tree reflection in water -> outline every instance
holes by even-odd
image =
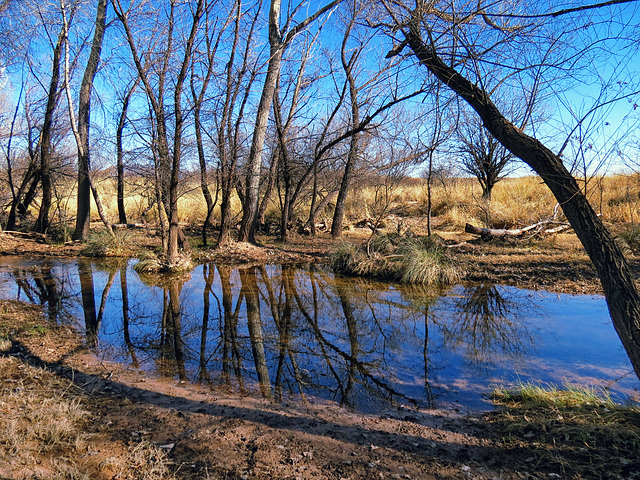
[[[533,339],[524,322],[520,321],[520,314],[526,311],[529,315],[537,308],[527,296],[505,296],[501,288],[493,284],[482,284],[465,288],[455,302],[456,307],[450,321],[440,323],[445,344],[463,348],[468,361],[480,369],[490,367],[495,360],[496,355],[501,354],[514,358],[523,356],[532,343]]]
[[[530,296],[492,285],[458,287],[446,292],[423,287],[410,288],[353,279],[335,278],[320,267],[260,266],[237,268],[209,264],[198,267],[193,276],[139,277],[125,262],[98,265],[86,260],[74,262],[5,267],[3,274],[15,283],[17,295],[48,306],[49,318],[59,319],[61,312],[83,319],[88,343],[101,352],[109,351],[117,360],[181,380],[192,379],[208,386],[241,392],[256,391],[266,398],[284,402],[291,395],[304,401],[311,396],[332,399],[341,405],[379,411],[381,405],[416,404],[427,407],[441,406],[441,399],[469,381],[484,381],[529,351],[534,340],[526,319],[536,308]]]
[[[83,259],[78,261],[78,276],[80,283],[82,302],[82,309],[84,314],[85,330],[87,342],[90,347],[94,347],[97,345],[99,328],[98,321],[96,313],[92,263]]]
[[[69,317],[69,289],[66,285],[70,282],[68,272],[56,268],[56,262],[49,260],[45,260],[33,265],[20,265],[10,268],[8,275],[17,288],[16,299],[24,299],[35,304],[46,306],[46,311],[50,321],[57,323],[61,317]]]

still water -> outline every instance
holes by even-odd
[[[470,410],[491,408],[486,395],[496,386],[509,386],[525,381],[597,385],[608,389],[618,401],[640,400],[640,384],[612,326],[603,297],[562,295],[493,285],[456,286],[445,290],[403,286],[339,277],[318,266],[295,267],[274,265],[240,268],[207,264],[196,267],[190,274],[177,277],[139,276],[132,268],[136,260],[109,263],[80,260],[29,260],[0,257],[0,297],[41,303],[52,321],[76,324],[98,355],[158,375],[278,400],[331,401],[363,411],[377,412],[399,405]]]

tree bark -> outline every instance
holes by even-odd
[[[255,243],[255,225],[257,217],[259,197],[259,188],[262,164],[262,157],[266,135],[268,121],[277,81],[279,77],[284,45],[281,35],[280,26],[280,16],[281,0],[271,0],[269,16],[269,28],[270,58],[266,76],[257,112],[251,147],[249,156],[245,190],[246,195],[243,207],[243,214],[239,233],[238,241]]]
[[[575,179],[566,168],[559,157],[537,140],[527,135],[506,119],[491,100],[487,92],[472,83],[453,68],[442,61],[433,47],[422,40],[419,20],[415,19],[408,28],[403,30],[407,43],[421,64],[471,106],[481,118],[485,127],[512,153],[532,168],[548,186],[562,207],[564,213],[583,245],[595,267],[601,282],[614,326],[630,359],[636,374],[640,379],[640,295],[623,254],[579,187]]]
[[[62,27],[53,52],[52,75],[50,82],[44,119],[41,133],[40,146],[40,176],[42,188],[42,198],[38,218],[34,228],[36,232],[45,233],[49,230],[49,216],[52,200],[51,160],[52,146],[52,132],[53,128],[54,114],[58,101],[58,89],[60,78],[60,68],[63,46],[65,35],[65,29]]]
[[[107,0],[99,0],[98,3],[94,28],[94,35],[92,45],[81,85],[78,102],[78,121],[77,125],[80,143],[78,150],[78,179],[76,225],[72,238],[78,240],[84,240],[88,237],[90,228],[90,213],[91,185],[89,177],[90,171],[90,154],[89,141],[91,96],[94,80],[100,60],[101,52],[106,24],[106,18]]]

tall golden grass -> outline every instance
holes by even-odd
[[[548,187],[538,177],[528,176],[524,177],[504,179],[495,186],[490,203],[483,199],[480,186],[474,178],[456,178],[447,180],[445,184],[439,183],[432,186],[432,216],[438,219],[438,225],[444,227],[463,228],[466,222],[491,227],[508,227],[532,224],[553,217],[557,202]],[[583,180],[579,182],[586,193],[592,206],[608,224],[633,224],[640,223],[640,174],[632,175],[614,175],[590,179],[586,184]],[[427,215],[427,190],[426,181],[418,182],[413,181],[397,186],[395,200],[389,211],[401,215],[412,216]],[[374,198],[375,186],[369,186],[360,189],[356,189],[351,197],[348,213],[354,218],[358,215],[371,215],[372,198]]]
[[[490,203],[483,199],[480,186],[476,180],[471,178],[453,178],[432,184],[432,216],[436,221],[438,228],[458,229],[469,223],[491,227],[509,227],[531,224],[553,216],[556,202],[550,191],[538,177],[528,176],[503,179],[495,186]],[[346,209],[346,222],[356,222],[365,218],[375,218],[382,213],[400,216],[425,216],[427,211],[427,187],[424,179],[410,178],[402,181],[381,195],[382,186],[370,179],[365,184],[356,182],[348,198]],[[594,209],[601,214],[605,222],[615,225],[634,225],[640,222],[640,174],[620,175],[593,178],[580,183],[585,190]],[[198,179],[195,175],[182,182],[182,193],[178,203],[180,221],[186,224],[201,225],[206,217],[206,205],[200,187]],[[153,197],[153,186],[143,178],[128,178],[125,203],[129,222],[140,223],[143,215]],[[56,187],[55,221],[72,223],[76,209],[75,184]],[[96,175],[96,184],[107,216],[112,222],[117,223],[117,201],[115,179]],[[268,219],[279,218],[279,202],[276,191],[265,214]],[[152,207],[146,214],[146,221],[155,222],[157,217],[157,207]],[[232,211],[239,217],[241,206],[239,199],[235,196],[232,200]],[[317,220],[330,220],[333,212],[331,204]],[[92,220],[99,222],[96,208],[92,200]],[[213,223],[219,218],[219,201],[214,211]],[[305,216],[309,206],[304,206],[299,209]],[[211,191],[215,193],[215,185],[210,185]]]

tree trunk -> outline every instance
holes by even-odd
[[[258,211],[259,191],[262,163],[262,157],[266,135],[268,121],[274,94],[279,76],[284,45],[281,37],[280,26],[280,14],[281,0],[271,0],[269,16],[269,39],[271,56],[269,61],[268,68],[258,108],[249,157],[246,184],[245,200],[243,206],[243,212],[238,241],[255,243],[255,225]]]
[[[556,198],[594,265],[601,281],[613,324],[631,361],[636,374],[640,379],[640,296],[624,256],[611,235],[590,205],[574,178],[566,168],[559,157],[537,140],[527,135],[506,119],[490,99],[488,94],[442,61],[433,48],[421,40],[420,25],[416,21],[404,32],[407,42],[422,65],[428,68],[435,76],[469,104],[483,120],[484,125],[509,151],[529,165],[545,182]]]
[[[40,173],[42,189],[42,198],[38,218],[34,228],[36,232],[45,233],[49,230],[49,216],[52,200],[52,184],[50,167],[52,146],[51,142],[53,126],[53,117],[58,101],[58,87],[60,79],[60,68],[63,46],[65,35],[65,29],[61,28],[59,36],[53,52],[52,75],[47,98],[47,102],[43,124],[41,132],[40,147]]]
[[[117,202],[119,222],[121,224],[128,224],[124,200],[124,152],[122,139],[125,126],[126,126],[127,114],[131,97],[138,83],[137,80],[127,92],[124,98],[120,115],[116,134],[117,152]]]
[[[90,169],[90,157],[89,138],[91,93],[100,58],[106,23],[107,0],[98,0],[93,41],[80,89],[78,105],[78,122],[77,127],[81,144],[78,149],[78,180],[76,226],[72,238],[78,240],[84,240],[89,236],[90,223],[91,185],[89,177]]]

